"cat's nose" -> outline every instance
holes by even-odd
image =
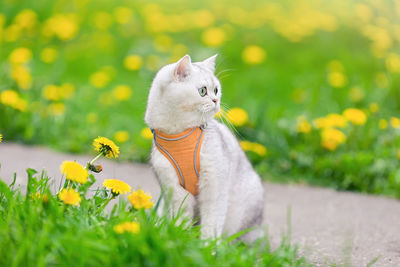
[[[218,99],[212,99],[212,101],[216,104],[218,101]]]

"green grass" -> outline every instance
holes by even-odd
[[[79,186],[82,197],[80,206],[67,206],[51,192],[50,188],[55,189],[50,178],[31,169],[28,169],[28,186],[24,188],[8,185],[0,180],[0,266],[165,266],[308,266],[305,260],[298,255],[297,249],[286,240],[276,250],[271,250],[267,239],[250,246],[228,237],[216,240],[200,240],[199,226],[193,226],[180,215],[174,218],[165,215],[161,216],[157,215],[157,207],[151,210],[136,210],[120,196],[119,201],[109,212],[96,212],[109,196],[109,192],[104,189],[98,189],[90,196],[84,196],[89,187]],[[135,234],[129,233],[118,234],[112,229],[117,224],[134,220],[140,224],[140,232]],[[92,174],[90,180],[94,181]]]
[[[387,129],[379,129],[379,120],[398,116],[400,109],[400,53],[398,28],[400,15],[394,0],[370,2],[358,0],[320,1],[313,0],[293,1],[207,1],[200,4],[195,1],[112,1],[108,0],[79,2],[38,0],[33,2],[19,1],[6,1],[2,2],[0,30],[0,94],[9,88],[19,93],[19,97],[27,101],[27,108],[24,113],[0,102],[0,131],[6,141],[16,141],[31,144],[41,144],[61,150],[82,153],[89,151],[91,140],[99,135],[114,138],[116,131],[127,131],[130,140],[120,143],[123,160],[147,161],[151,143],[139,134],[145,126],[143,120],[149,86],[158,68],[189,53],[196,62],[218,52],[217,72],[222,83],[223,101],[227,107],[242,107],[249,115],[249,123],[237,129],[239,138],[260,143],[269,149],[266,157],[249,153],[253,163],[264,178],[281,181],[298,181],[327,186],[342,190],[358,191],[400,197],[400,172],[398,167],[399,129],[390,125]],[[332,152],[321,147],[320,130],[314,127],[310,135],[296,132],[297,116],[304,116],[309,122],[330,113],[341,113],[348,107],[360,108],[368,115],[366,125],[339,129],[347,135],[347,141]],[[32,76],[32,85],[26,90],[11,77],[12,66],[7,58],[16,47],[26,47],[32,51],[32,58],[24,64]],[[46,33],[48,20],[58,14],[74,14],[77,33],[64,40]],[[29,29],[22,29],[18,37],[10,38],[16,16],[24,9],[32,9],[37,15],[36,23]],[[61,85],[69,82],[76,88],[71,98],[48,100],[43,93],[44,87],[50,84]],[[265,51],[267,57],[258,64],[252,65],[243,60],[242,53],[248,45],[257,45]],[[131,54],[139,55],[144,61],[140,69],[133,71],[124,68],[124,59]],[[114,87],[123,84],[129,85],[133,96],[123,101],[116,99],[113,93]],[[99,70],[109,75],[110,81],[101,88],[94,86],[89,79]],[[220,36],[212,36],[204,41],[204,34],[212,27],[220,28],[225,36],[220,43],[211,46],[209,41],[216,41]],[[46,63],[41,60],[42,49],[53,47],[58,52],[54,62]],[[329,74],[338,70],[346,79],[337,86],[329,80]],[[52,109],[53,103],[63,103],[65,110],[56,115]],[[379,105],[379,111],[374,113],[368,108],[371,103]],[[128,8],[128,16],[120,13],[120,6]],[[96,25],[110,21],[107,28]],[[332,61],[339,62],[339,67],[332,68]],[[127,19],[126,24],[119,24],[120,18]],[[198,10],[208,15],[199,16]]]

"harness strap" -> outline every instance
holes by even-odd
[[[154,143],[158,149],[170,162],[174,167],[179,177],[181,186],[194,195],[198,195],[198,185],[200,161],[199,156],[204,133],[205,126],[203,125],[185,131],[182,136],[176,135],[168,136],[156,130],[152,129]],[[186,162],[188,156],[193,154],[193,165],[190,167],[186,165],[192,164]],[[192,133],[196,136],[191,137]],[[178,164],[183,163],[182,167]],[[195,138],[198,140],[191,140]],[[197,131],[200,130],[200,133]]]

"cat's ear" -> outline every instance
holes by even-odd
[[[176,81],[180,81],[184,80],[187,76],[189,76],[192,70],[192,66],[191,59],[189,55],[186,55],[178,61],[174,71],[174,78]]]
[[[216,57],[219,55],[217,54],[214,55],[208,58],[203,61],[202,62],[203,65],[214,73],[215,69],[215,63]]]

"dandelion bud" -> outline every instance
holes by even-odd
[[[88,169],[94,172],[99,173],[102,171],[102,166],[100,165],[96,165],[88,164]]]

